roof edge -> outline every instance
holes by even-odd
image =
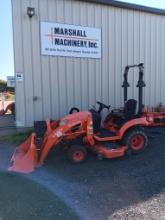
[[[88,2],[101,4],[108,5],[120,8],[130,9],[139,11],[151,13],[161,15],[165,15],[165,11],[164,9],[160,9],[146,6],[140,5],[124,2],[112,0],[78,0],[80,1],[84,1]]]

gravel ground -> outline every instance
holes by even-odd
[[[165,219],[165,156],[165,131],[158,129],[157,133],[151,129],[150,136],[149,147],[146,151],[139,155],[112,160],[108,160],[98,161],[95,156],[91,155],[85,163],[78,165],[73,165],[69,163],[61,152],[52,151],[49,156],[43,167],[38,169],[32,174],[23,176],[34,181],[43,186],[53,193],[59,196],[69,206],[73,208],[79,217],[79,219],[88,220],[94,219],[97,220],[139,220],[144,219],[148,220],[153,219],[157,219],[161,220]],[[11,153],[15,146],[8,144],[0,144],[0,169],[2,170],[6,169]]]

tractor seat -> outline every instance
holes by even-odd
[[[136,114],[137,102],[136,100],[132,99],[128,100],[125,104],[124,111],[123,110],[124,116],[126,119],[129,118],[130,118]]]
[[[125,104],[123,111],[119,111],[117,112],[113,111],[111,112],[111,116],[125,119],[130,119],[136,114],[137,102],[137,101],[133,99],[129,99]]]
[[[128,100],[125,104],[124,108],[121,112],[121,110],[115,111],[112,110],[110,114],[106,117],[105,122],[106,124],[109,120],[113,119],[113,124],[114,122],[117,126],[121,127],[125,122],[134,118],[135,118],[136,115],[137,101],[133,99]]]

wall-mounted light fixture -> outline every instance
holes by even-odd
[[[28,14],[29,18],[32,18],[35,14],[35,8],[29,7],[27,7],[27,16]]]

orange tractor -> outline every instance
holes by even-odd
[[[80,111],[77,109],[73,108],[70,113],[72,113],[58,120],[51,122],[47,119],[47,128],[42,140],[41,145],[37,146],[37,138],[35,132],[22,144],[18,146],[11,160],[11,164],[9,168],[10,171],[29,173],[34,171],[37,167],[42,165],[51,149],[60,146],[61,142],[65,142],[67,146],[67,154],[69,160],[75,163],[83,162],[86,158],[88,151],[88,149],[94,152],[100,158],[108,158],[108,159],[120,157],[125,155],[125,153],[138,153],[143,151],[147,147],[148,139],[144,129],[144,127],[155,126],[165,126],[165,113],[143,112],[144,107],[142,102],[143,92],[143,88],[145,84],[143,80],[143,64],[128,66],[125,68],[123,88],[124,88],[124,102],[125,104],[123,109],[113,110],[109,113],[102,123],[101,113],[103,109],[110,109],[110,107],[100,102],[96,102],[99,106],[99,110],[92,109],[88,111],[82,111],[73,113],[74,110]],[[128,79],[128,74],[129,68],[139,67],[139,80],[137,86],[139,90],[139,104],[138,111],[136,111],[137,105],[137,101],[132,99],[127,100],[127,90],[129,86]]]

